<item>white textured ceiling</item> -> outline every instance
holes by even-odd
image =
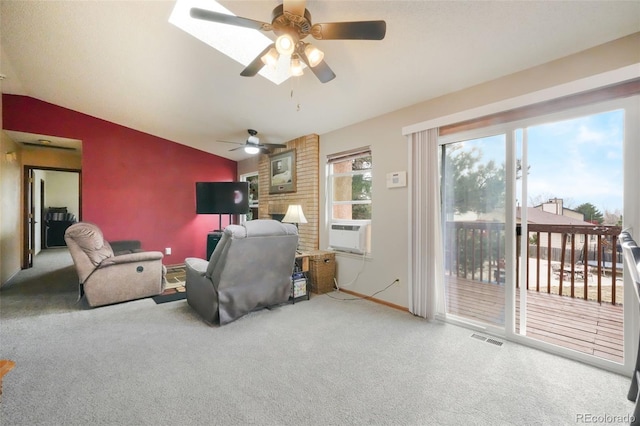
[[[385,19],[388,31],[383,41],[314,41],[325,53],[325,60],[338,77],[323,85],[308,71],[300,78],[291,79],[278,86],[261,77],[245,78],[238,74],[245,67],[167,22],[173,7],[173,1],[1,1],[1,73],[7,75],[2,84],[2,92],[29,96],[235,160],[248,157],[239,151],[228,152],[233,146],[215,140],[245,141],[247,128],[257,129],[263,143],[281,143],[308,133],[322,134],[376,116],[537,65],[640,31],[640,1],[603,1],[312,1],[306,1],[314,23]],[[237,15],[261,21],[271,21],[271,12],[280,1],[220,1]]]

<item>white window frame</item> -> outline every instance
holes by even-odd
[[[333,217],[333,207],[339,205],[371,205],[373,208],[373,194],[371,194],[371,200],[334,201],[334,178],[369,174],[373,175],[373,157],[370,147],[363,147],[358,149],[327,155],[327,191],[328,195],[327,212],[327,216],[329,219],[329,223],[371,223],[371,219],[341,219]],[[333,165],[340,162],[363,157],[371,157],[371,168],[366,170],[346,172],[347,173],[333,173]]]
[[[244,182],[248,181],[248,178],[254,177],[258,177],[259,175],[258,171],[253,171],[255,172],[250,172],[240,175],[240,181]],[[249,205],[249,209],[255,208],[259,208],[259,198],[257,201],[253,200],[250,200]],[[244,215],[240,215],[240,222],[241,224],[246,222],[247,220],[247,214],[242,214]],[[251,219],[254,220],[258,218],[256,217]]]

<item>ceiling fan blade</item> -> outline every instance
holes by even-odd
[[[216,142],[232,144],[240,145],[244,145],[244,143],[235,142],[222,140],[216,140]]]
[[[322,83],[326,83],[332,80],[337,76],[335,74],[323,59],[319,64],[314,67],[311,66],[307,57],[304,51],[298,53],[305,63]]]
[[[244,149],[245,145],[240,146],[235,148],[230,149],[229,151],[234,151]]]
[[[304,16],[305,6],[306,0],[283,0],[283,10],[294,15],[300,16]]]
[[[262,144],[262,146],[268,149],[282,148],[286,148],[288,146],[284,144],[276,144],[264,143],[266,144]]]
[[[247,77],[252,77],[256,75],[265,65],[261,58],[276,44],[273,43],[268,46],[242,71],[240,75]]]
[[[324,40],[346,40],[344,39],[354,40],[358,39],[363,40],[381,40],[385,37],[386,31],[386,22],[382,20],[376,21],[339,22],[329,23],[314,24],[311,29],[311,34],[314,38]]]
[[[322,83],[326,83],[332,80],[336,77],[335,73],[331,69],[324,60],[315,67],[311,68],[312,71],[316,76]]]
[[[272,30],[271,24],[250,19],[221,13],[199,8],[191,8],[190,12],[190,16],[194,18],[219,23],[244,27],[257,30],[268,31]]]

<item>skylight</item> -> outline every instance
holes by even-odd
[[[210,10],[236,16],[232,12],[213,0],[177,0],[170,17],[169,22],[235,60],[245,67],[255,59],[273,40],[258,31],[247,28],[195,19],[190,16],[190,9],[194,7]],[[289,78],[289,58],[281,56],[275,69],[264,65],[259,74],[278,85]]]

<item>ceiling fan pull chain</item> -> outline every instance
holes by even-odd
[[[296,102],[296,112],[299,112],[301,109],[301,105],[299,99],[295,100],[294,99],[294,95],[295,91],[293,87],[294,83],[297,87],[300,83],[299,83],[296,78],[296,81],[291,81],[291,87],[292,85],[290,92],[290,98]]]

